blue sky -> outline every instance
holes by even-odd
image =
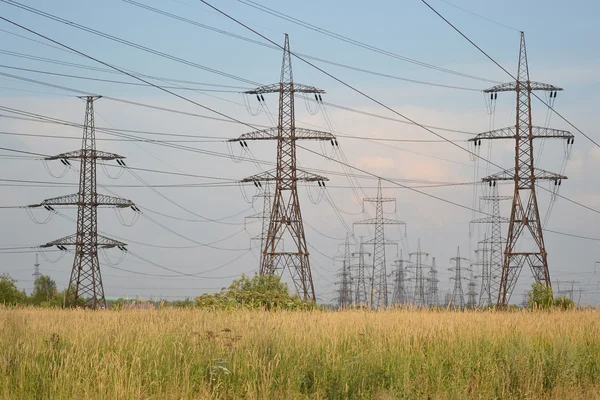
[[[531,78],[565,87],[557,101],[557,109],[590,136],[597,138],[595,118],[600,78],[597,16],[599,6],[596,2],[522,1],[486,2],[453,0],[454,5],[526,32]],[[419,1],[345,2],[280,2],[263,0],[259,3],[337,33],[419,61],[497,81],[511,80]],[[277,82],[282,52],[261,47],[156,14],[120,0],[99,2],[64,0],[51,2],[22,1],[27,5],[86,26],[221,71],[263,84]],[[481,93],[418,85],[319,63],[315,64],[421,123],[478,133],[489,129],[489,120]],[[478,89],[492,84],[463,78],[370,52],[274,17],[234,0],[214,4],[280,44],[288,32],[293,51],[399,77]],[[473,180],[473,168],[467,154],[446,144],[397,143],[395,149],[370,142],[340,140],[350,163],[387,177],[428,181],[459,182]],[[146,74],[205,83],[246,87],[251,85],[152,55],[0,3],[0,15],[111,64]],[[436,256],[442,288],[449,287],[449,261],[460,244],[464,256],[476,241],[468,236],[469,212],[404,191],[390,189],[398,199],[398,217],[408,223],[408,235],[401,246],[412,252],[419,237],[425,250]],[[97,103],[97,125],[134,129],[157,130],[231,138],[247,131],[247,127],[149,110],[105,99]],[[126,155],[130,165],[237,179],[256,172],[252,165],[137,143],[101,142],[98,147]],[[316,285],[326,302],[333,297],[336,265],[329,258],[337,254],[337,242],[319,234],[343,239],[346,230],[327,204],[311,205],[302,187],[303,210],[307,223],[321,232],[306,228],[308,241],[315,245]],[[81,121],[84,105],[70,93],[1,76],[0,81],[0,104],[73,121]],[[469,14],[439,0],[429,2],[513,74],[517,72],[519,33]],[[211,113],[154,89],[79,80],[0,68],[0,72],[24,76],[93,93],[207,115]],[[596,277],[590,274],[597,255],[597,242],[546,237],[556,277],[585,281],[593,301]],[[600,188],[591,170],[600,166],[600,156],[589,142],[578,135],[567,173],[570,177],[561,193],[596,208],[600,207]],[[418,128],[328,108],[328,114],[338,133],[376,138],[437,139]],[[214,218],[236,214],[248,208],[237,188],[209,189],[159,189],[200,214]],[[226,286],[230,279],[197,280],[193,290],[180,283],[164,283],[111,271],[105,282],[108,295],[162,295],[193,296],[204,288]],[[381,115],[397,117],[301,62],[294,59],[294,80],[326,89],[325,101]],[[0,233],[1,240],[10,245],[34,245],[71,233],[73,225],[56,217],[48,225],[36,226],[22,212],[6,215],[8,225],[18,226],[18,233]],[[129,248],[158,262],[198,271],[235,258],[237,254],[199,249],[161,251],[133,245]],[[260,38],[194,0],[140,1],[144,4],[262,42]],[[12,35],[4,31],[35,38],[3,21],[0,49],[91,66],[100,66],[79,56]],[[581,235],[599,236],[593,222],[598,215],[558,201],[549,228]],[[272,125],[264,113],[253,119],[242,107],[239,93],[179,93],[217,110],[256,124]],[[122,230],[111,212],[106,211],[106,231],[145,243],[167,242],[177,247],[191,244],[149,224]],[[3,53],[1,65],[107,79],[132,80],[122,76],[17,58]],[[203,243],[235,233],[234,226],[212,226],[169,219],[160,221]],[[77,140],[37,140],[6,136],[0,138],[4,146],[37,152],[57,153],[78,147]],[[1,187],[5,204],[29,204],[76,188],[44,189]],[[6,178],[49,180],[41,162],[2,160]],[[191,217],[146,189],[119,188],[122,194],[150,208],[183,217]],[[331,189],[337,205],[350,213],[344,217],[348,225],[360,218],[361,205],[349,189]],[[64,136],[66,128],[3,119],[6,130]],[[494,128],[514,124],[514,94],[500,95]],[[553,170],[561,168],[562,144],[546,144],[542,168]],[[214,274],[218,278],[251,271],[257,261],[249,256]],[[298,100],[298,125],[328,129],[322,113],[312,117]],[[436,195],[470,206],[472,189],[436,189]],[[513,157],[511,143],[493,145],[493,160],[509,168]],[[7,272],[32,264],[32,255],[4,255]],[[248,237],[257,233],[255,225],[223,245],[229,248],[247,248]],[[341,172],[339,167],[304,152],[300,163]],[[51,275],[65,285],[72,255],[64,257]],[[273,160],[274,148],[260,144],[252,147],[258,159]],[[182,178],[143,175],[152,184],[191,182]],[[199,143],[196,147],[227,153],[223,143]],[[547,110],[535,104],[534,124],[542,124]],[[26,289],[30,273],[11,272]],[[564,129],[568,126],[554,115],[549,126]],[[465,140],[465,135],[440,131],[448,139]],[[330,176],[332,186],[345,184],[343,176]],[[363,180],[368,195],[373,195],[373,180]],[[131,185],[137,182],[126,175],[116,184]],[[142,266],[127,258],[124,263],[141,271]],[[269,98],[270,110],[276,111],[276,98]],[[71,172],[63,181],[76,182],[76,176]],[[548,198],[542,198],[540,208],[546,210]],[[231,220],[243,227],[243,216]],[[402,234],[393,230],[389,234],[400,240]],[[520,291],[526,287],[527,270]],[[77,129],[67,133],[77,137]],[[390,262],[396,253],[390,250]]]

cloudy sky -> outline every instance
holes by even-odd
[[[104,95],[95,104],[98,149],[125,155],[130,170],[121,171],[115,163],[98,170],[99,192],[129,198],[144,211],[137,219],[133,211],[100,210],[98,231],[129,244],[130,253],[117,265],[122,253],[114,249],[101,258],[106,296],[180,299],[218,290],[241,274],[258,270],[258,242],[249,240],[260,233],[261,220],[245,218],[263,210],[254,185],[238,186],[237,180],[272,168],[276,150],[273,142],[249,142],[249,153],[224,142],[250,130],[275,124],[278,98],[270,94],[261,110],[255,98],[244,98],[240,91],[279,80],[281,51],[239,38],[266,44],[265,40],[195,0],[146,1],[108,0],[101,2],[66,0],[47,2],[21,0],[0,2],[0,15],[74,49],[165,87],[197,104],[165,93],[4,21],[0,21],[0,140],[4,149],[48,155],[79,149],[85,105],[77,96],[88,94]],[[278,44],[288,32],[293,52],[312,57],[315,65],[418,123],[430,126],[442,139],[364,97],[298,59],[293,60],[294,81],[325,89],[324,107],[296,98],[296,126],[334,132],[341,148],[335,152],[328,143],[304,142],[298,152],[299,166],[329,177],[326,193],[314,185],[299,188],[317,295],[322,303],[334,300],[342,241],[355,222],[375,214],[371,204],[362,206],[360,198],[376,196],[377,180],[371,174],[384,177],[384,196],[397,198],[396,206],[387,203],[386,217],[406,221],[407,230],[389,226],[385,236],[400,243],[387,249],[388,262],[415,250],[420,238],[422,249],[437,259],[441,295],[451,287],[450,259],[460,246],[461,256],[474,259],[473,252],[486,231],[485,226],[469,226],[469,220],[485,216],[468,208],[488,212],[487,204],[475,200],[486,191],[471,183],[499,168],[470,159],[466,140],[478,132],[514,125],[515,93],[500,93],[491,116],[482,89],[512,79],[455,32],[420,1],[340,2],[225,1],[214,4]],[[600,139],[594,124],[600,86],[600,55],[596,50],[598,3],[581,0],[576,7],[559,1],[507,1],[484,4],[475,0],[430,1],[436,8],[510,72],[516,74],[520,29],[526,32],[531,79],[561,86],[554,108],[597,143]],[[600,149],[534,99],[533,124],[569,130],[576,134],[559,197],[552,207],[549,192],[538,192],[542,220],[551,208],[545,237],[552,280],[576,280],[585,290],[582,301],[597,304],[600,293],[593,263],[600,258],[597,241],[563,234],[599,239],[600,186],[595,172],[600,168]],[[45,224],[35,224],[25,209],[3,208],[0,235],[0,271],[9,273],[22,289],[31,290],[35,250],[9,250],[16,247],[32,247],[75,233],[76,210],[64,208]],[[21,206],[77,191],[78,173],[69,169],[60,179],[64,166],[58,162],[43,163],[37,155],[1,150],[1,206]],[[70,252],[53,264],[60,252],[46,252],[40,258],[40,271],[53,277],[61,288],[67,284],[73,256]],[[564,142],[536,142],[539,168],[559,172],[566,156]],[[514,142],[497,141],[481,146],[481,156],[507,169],[514,165]],[[375,52],[301,26],[290,17],[386,51]],[[531,271],[524,270],[511,301],[518,302],[531,281]],[[288,15],[288,21],[258,9],[260,4]],[[353,234],[369,239],[374,230],[355,226]],[[41,223],[50,215],[38,208],[31,214]],[[500,185],[501,195],[512,195],[511,184]],[[508,216],[511,202],[502,202],[501,214]],[[202,106],[246,123],[234,123]],[[336,159],[366,172],[344,168]],[[74,124],[48,123],[48,117]],[[81,25],[82,30],[64,23],[64,19]],[[123,39],[139,45],[137,49],[122,43]]]

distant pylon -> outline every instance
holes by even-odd
[[[486,224],[491,227],[491,236],[482,242],[482,248],[487,250],[485,256],[480,261],[485,269],[482,273],[482,282],[480,298],[485,299],[485,303],[488,303],[487,298],[490,297],[489,305],[497,302],[502,271],[502,265],[503,259],[502,248],[505,241],[501,235],[501,223],[510,223],[510,219],[500,215],[500,201],[507,200],[512,200],[512,196],[500,196],[498,186],[496,181],[489,181],[491,193],[488,195],[480,197],[481,200],[489,202],[491,215],[483,218],[472,220],[471,223],[477,223]]]
[[[349,238],[349,234],[347,232],[344,247],[344,252],[342,262],[342,269],[339,275],[340,280],[338,283],[339,287],[338,294],[338,308],[347,308],[352,307],[354,299],[352,293],[351,259],[351,255]]]
[[[556,93],[562,89],[548,84],[530,81],[524,33],[521,33],[519,62],[517,82],[498,85],[483,91],[494,95],[499,92],[516,91],[516,126],[483,133],[470,140],[479,145],[482,139],[515,139],[515,168],[483,178],[484,183],[502,180],[514,181],[514,194],[505,250],[497,304],[501,306],[507,306],[523,266],[527,263],[532,271],[535,281],[545,286],[551,286],[550,276],[547,259],[547,252],[545,247],[536,194],[536,180],[551,180],[558,186],[566,176],[534,168],[533,138],[558,138],[567,140],[567,145],[572,145],[574,138],[568,131],[532,126],[531,91],[549,91],[551,97],[556,97]],[[520,239],[524,232],[528,232],[532,239],[533,249],[529,243]],[[519,249],[519,245],[523,246],[528,245],[526,250]]]
[[[405,274],[406,270],[406,265],[408,265],[408,260],[403,260],[403,253],[401,249],[400,258],[394,261],[396,267],[393,272],[394,276],[394,281],[392,300],[392,305],[401,305],[407,303],[407,297],[406,278]]]
[[[376,217],[354,223],[357,225],[375,225],[375,237],[364,244],[373,244],[374,248],[373,255],[373,272],[371,278],[371,287],[370,304],[372,308],[387,307],[388,303],[388,296],[385,245],[397,245],[397,243],[385,239],[384,226],[389,224],[396,225],[405,225],[405,222],[384,218],[383,213],[383,203],[388,202],[395,202],[396,198],[386,198],[382,197],[381,178],[378,182],[377,198],[364,198],[363,201],[375,203],[376,209]]]
[[[473,272],[471,271],[470,277],[467,286],[467,301],[466,306],[469,308],[475,308],[477,305],[477,286]]]
[[[430,307],[433,306],[437,306],[439,302],[438,289],[438,284],[439,280],[437,277],[438,272],[436,265],[435,257],[432,257],[432,263],[426,279],[427,283],[427,303]]]
[[[260,266],[260,275],[282,274],[287,268],[298,293],[305,300],[316,300],[309,258],[297,189],[297,181],[325,183],[327,178],[297,168],[296,153],[296,140],[321,140],[332,141],[336,138],[330,133],[300,128],[296,128],[295,121],[294,93],[311,93],[320,98],[324,91],[313,87],[295,83],[293,79],[290,48],[288,35],[286,33],[280,79],[279,83],[259,87],[244,93],[256,95],[263,101],[262,94],[279,93],[279,114],[277,127],[247,133],[229,141],[236,141],[247,147],[247,141],[256,140],[277,140],[277,165],[275,170],[265,172],[243,179],[242,182],[275,182],[275,192],[273,197],[272,210],[266,239],[264,243],[262,262]],[[292,251],[284,251],[283,242],[292,247]]]
[[[34,207],[43,206],[50,209],[54,206],[76,205],[78,209],[77,220],[77,233],[48,243],[40,247],[49,247],[56,246],[65,251],[67,246],[75,246],[75,257],[65,299],[65,306],[72,306],[81,305],[92,308],[106,307],[104,291],[98,257],[98,248],[109,248],[116,247],[125,252],[125,243],[97,234],[97,207],[102,206],[112,206],[122,208],[135,206],[130,200],[98,194],[96,178],[96,166],[97,160],[120,160],[125,158],[116,154],[103,152],[96,150],[94,115],[93,102],[100,96],[86,96],[86,109],[82,145],[80,150],[61,154],[46,158],[46,160],[59,160],[69,165],[67,160],[76,159],[80,160],[79,192],[75,194],[48,199],[37,205],[29,206]]]
[[[413,304],[420,307],[427,305],[427,290],[425,282],[425,275],[423,269],[423,256],[428,257],[429,255],[428,253],[422,252],[421,247],[420,239],[419,238],[417,247],[417,251],[409,254],[410,257],[415,256],[415,261],[411,264],[411,268],[415,269],[414,278],[415,282],[413,298]]]
[[[41,275],[39,268],[40,265],[38,259],[38,254],[36,254],[36,260],[34,266],[34,272],[32,275],[34,279],[34,283]]]
[[[455,275],[449,279],[454,280],[454,286],[451,297],[451,303],[453,307],[464,308],[464,295],[462,283],[462,280],[466,278],[462,274],[462,270],[461,261],[468,261],[468,259],[460,257],[460,249],[458,246],[457,251],[457,256],[450,259],[451,262],[455,262],[455,266],[453,268],[449,268],[449,271],[454,271]]]
[[[260,235],[255,236],[251,238],[251,241],[259,241],[260,245],[260,265],[262,265],[264,255],[262,250],[264,249],[264,245],[267,237],[271,213],[272,203],[272,198],[270,188],[270,183],[266,182],[263,186],[262,184],[263,191],[259,194],[255,196],[263,199],[263,208],[262,212],[248,216],[245,218],[256,219],[261,219],[261,231]]]
[[[369,285],[367,285],[367,279],[369,279],[365,277],[365,255],[369,256],[372,254],[365,251],[364,246],[363,238],[360,236],[359,251],[352,254],[353,257],[359,261],[356,266],[355,283],[355,305],[368,305],[369,298],[368,295],[368,291]]]
[[[491,267],[490,262],[490,242],[486,236],[484,236],[484,240],[478,243],[480,247],[476,251],[475,249],[476,261],[471,265],[480,267],[480,275],[476,275],[475,278],[480,278],[481,280],[479,299],[479,307],[488,307],[494,304],[494,298],[491,291],[492,283]]]

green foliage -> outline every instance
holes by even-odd
[[[542,310],[548,310],[552,308],[554,304],[553,299],[553,295],[552,288],[543,285],[539,283],[533,283],[532,286],[532,290],[528,292],[528,304],[529,308],[533,309]]]
[[[575,302],[569,298],[563,296],[559,296],[554,299],[554,307],[557,308],[561,309],[566,310],[574,309],[576,306]]]
[[[2,274],[4,275],[0,275],[0,304],[9,305],[25,304],[27,297],[24,291],[19,291],[15,283],[16,281],[7,274]]]
[[[58,302],[54,299],[59,296],[58,295],[57,287],[55,281],[46,275],[41,275],[34,281],[34,289],[32,294],[30,298],[30,303],[34,305],[49,305]],[[60,301],[57,303],[60,304]]]
[[[221,309],[232,309],[241,308],[274,310],[278,309],[291,310],[308,310],[316,308],[315,303],[303,301],[297,296],[290,296],[287,285],[281,281],[279,277],[275,276],[261,276],[257,274],[250,278],[245,275],[235,281],[227,288],[222,289],[220,293],[212,294],[205,294],[195,298],[195,304],[200,307],[204,308]]]

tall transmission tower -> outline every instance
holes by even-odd
[[[439,280],[437,277],[438,271],[436,265],[435,257],[432,257],[432,263],[426,279],[427,281],[427,304],[430,306],[436,306],[439,304],[438,287]]]
[[[451,302],[452,306],[460,308],[464,308],[464,295],[462,283],[462,280],[466,278],[462,274],[462,270],[461,261],[468,261],[468,259],[460,257],[460,249],[458,246],[457,251],[457,256],[450,259],[450,261],[455,263],[455,266],[453,268],[449,268],[449,271],[454,271],[455,275],[449,279],[454,280],[454,286],[451,297]]]
[[[494,93],[510,91],[516,91],[516,126],[482,133],[469,140],[479,145],[482,139],[515,139],[515,167],[483,178],[484,183],[505,180],[514,180],[514,195],[505,250],[497,304],[501,306],[507,305],[523,266],[527,263],[532,271],[535,281],[546,286],[551,286],[548,264],[536,194],[536,182],[540,180],[551,180],[558,186],[566,176],[539,169],[534,167],[533,138],[557,138],[567,140],[567,145],[573,144],[574,136],[566,131],[540,127],[532,125],[531,108],[531,91],[549,91],[552,97],[556,97],[556,92],[563,89],[548,84],[530,81],[524,33],[521,33],[519,63],[517,81],[495,86],[483,92]],[[526,251],[517,250],[519,244],[526,244],[526,240],[520,240],[527,231],[533,240],[533,247]]]
[[[473,272],[471,271],[470,277],[467,286],[467,301],[466,306],[469,308],[475,308],[477,305],[477,286]]]
[[[344,246],[344,250],[342,262],[342,269],[339,275],[340,279],[338,293],[338,308],[345,308],[352,307],[354,299],[352,293],[351,259],[351,255],[349,238],[349,234],[347,232]]]
[[[415,271],[414,276],[415,284],[413,298],[413,303],[417,306],[423,306],[427,305],[427,301],[425,281],[425,276],[423,270],[423,256],[428,257],[429,255],[428,253],[422,252],[421,247],[420,239],[419,238],[417,247],[417,251],[409,254],[410,257],[414,256],[416,261],[411,264],[411,268],[414,268]]]
[[[277,155],[276,170],[267,171],[244,179],[241,182],[275,182],[275,189],[269,226],[264,246],[260,271],[260,275],[271,275],[289,270],[293,282],[298,293],[306,300],[316,300],[309,258],[297,189],[297,182],[325,182],[327,178],[298,169],[296,158],[296,140],[335,140],[334,136],[330,133],[295,127],[295,116],[294,97],[296,93],[314,94],[319,96],[325,92],[314,87],[295,83],[293,79],[290,48],[288,35],[286,33],[280,79],[279,83],[259,87],[244,93],[262,96],[268,93],[279,93],[278,126],[241,135],[238,139],[229,140],[247,146],[247,140],[277,140]],[[287,251],[282,247],[284,242],[293,247],[293,251]]]
[[[369,299],[368,295],[368,291],[369,285],[367,285],[367,278],[365,278],[365,255],[371,256],[371,253],[366,252],[364,248],[363,238],[360,236],[359,251],[352,254],[358,261],[356,267],[355,284],[356,282],[355,291],[355,301],[354,299],[356,305],[367,305]]]
[[[478,243],[479,247],[476,251],[475,249],[476,261],[471,265],[480,267],[481,275],[476,275],[475,278],[481,278],[481,282],[479,296],[479,307],[487,307],[492,306],[494,297],[492,294],[492,275],[491,268],[490,245],[490,241],[485,235],[484,239]]]
[[[406,266],[409,262],[403,259],[403,253],[401,249],[400,258],[394,261],[396,267],[394,271],[394,282],[392,300],[392,305],[401,305],[407,303],[408,295],[407,297],[405,270],[406,272]]]
[[[390,202],[395,202],[396,198],[386,198],[382,197],[381,178],[378,182],[377,198],[364,198],[362,202],[368,202],[375,203],[376,213],[376,217],[361,221],[355,222],[356,225],[375,225],[375,237],[364,244],[373,244],[374,248],[373,255],[373,271],[371,279],[371,284],[370,303],[372,308],[387,307],[388,303],[388,293],[386,263],[386,245],[396,245],[398,243],[385,239],[384,225],[406,225],[405,222],[384,218],[383,203]]]
[[[34,272],[32,275],[34,279],[34,283],[41,275],[39,268],[40,264],[39,263],[39,258],[38,260],[39,255],[37,254],[36,253],[36,258],[34,266]]]
[[[85,307],[97,308],[106,306],[103,286],[98,257],[98,249],[117,247],[125,252],[125,243],[98,234],[97,227],[97,210],[99,206],[110,206],[122,208],[135,206],[130,200],[99,194],[97,190],[96,171],[97,160],[120,160],[125,158],[119,155],[96,150],[94,115],[94,101],[101,96],[88,96],[83,98],[86,102],[86,108],[82,144],[82,149],[46,158],[46,160],[62,160],[68,164],[68,160],[76,159],[80,160],[79,193],[44,200],[40,204],[29,207],[45,207],[73,205],[78,207],[77,220],[77,233],[48,243],[40,247],[49,247],[56,246],[65,251],[67,246],[75,246],[75,255],[70,279],[65,298],[65,306],[73,306],[81,304]]]

